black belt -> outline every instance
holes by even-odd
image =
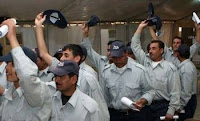
[[[168,103],[170,102],[164,99],[161,100],[153,100],[151,104],[166,103]]]
[[[109,112],[114,112],[112,113],[116,112],[114,113],[120,113],[126,115],[130,115],[128,114],[134,113],[134,111],[130,109],[125,110],[127,109],[123,110],[120,110],[122,109],[117,110],[113,108],[108,108]]]

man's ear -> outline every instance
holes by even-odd
[[[79,63],[80,60],[81,62],[81,58],[78,54],[74,59],[75,62],[78,63]]]
[[[164,49],[162,47],[160,50],[161,54],[164,54]]]
[[[78,80],[78,76],[77,75],[73,75],[71,78],[72,82],[72,84],[76,84]]]

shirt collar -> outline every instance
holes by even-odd
[[[5,98],[9,100],[13,100],[12,96],[14,92],[15,91],[16,91],[16,92],[20,98],[21,98],[24,92],[23,91],[21,87],[19,87],[15,90],[15,88],[13,84],[7,91],[5,94]]]
[[[39,71],[39,76],[41,76],[43,74],[47,75],[48,73],[49,67],[48,67],[44,69]]]
[[[127,62],[125,66],[126,67],[125,70],[130,69],[132,70],[132,67],[131,69],[132,65],[130,62],[131,61],[132,61],[128,56],[127,61]],[[117,70],[117,69],[116,65],[113,63],[109,65],[111,65],[111,71],[119,72]]]
[[[162,67],[163,69],[164,67],[164,62],[163,64],[164,59],[161,60],[161,61],[155,68],[158,66]],[[152,66],[152,60],[150,58],[149,61],[147,61],[148,66]]]
[[[3,62],[0,66],[0,73],[3,73],[7,64],[5,63],[7,62]]]
[[[187,59],[185,60],[178,65],[178,68],[180,68],[186,63],[190,61],[190,59]]]
[[[74,107],[75,108],[78,100],[80,99],[78,99],[80,91],[77,87],[75,91],[73,94],[70,99],[69,99],[67,103],[68,103]],[[62,92],[58,91],[53,95],[59,100],[61,100],[61,93]]]

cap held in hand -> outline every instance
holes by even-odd
[[[95,15],[91,16],[91,17],[86,24],[87,25],[89,26],[87,27],[91,27],[97,25],[97,23],[101,22],[100,21],[99,17]]]
[[[56,10],[47,10],[43,12],[43,15],[46,15],[46,18],[45,23],[51,24],[60,28],[64,28],[67,27],[68,22],[67,21],[60,11]]]

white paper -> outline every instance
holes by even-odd
[[[192,20],[198,24],[200,24],[200,20],[196,13],[194,11],[193,13]]]
[[[179,119],[179,116],[178,115],[174,115],[173,118],[174,119]],[[165,120],[165,116],[161,116],[160,119],[161,120]]]
[[[136,108],[133,104],[137,104],[126,97],[122,97],[121,100],[122,104],[126,105],[128,107],[133,110],[137,111],[141,111],[140,110]]]

